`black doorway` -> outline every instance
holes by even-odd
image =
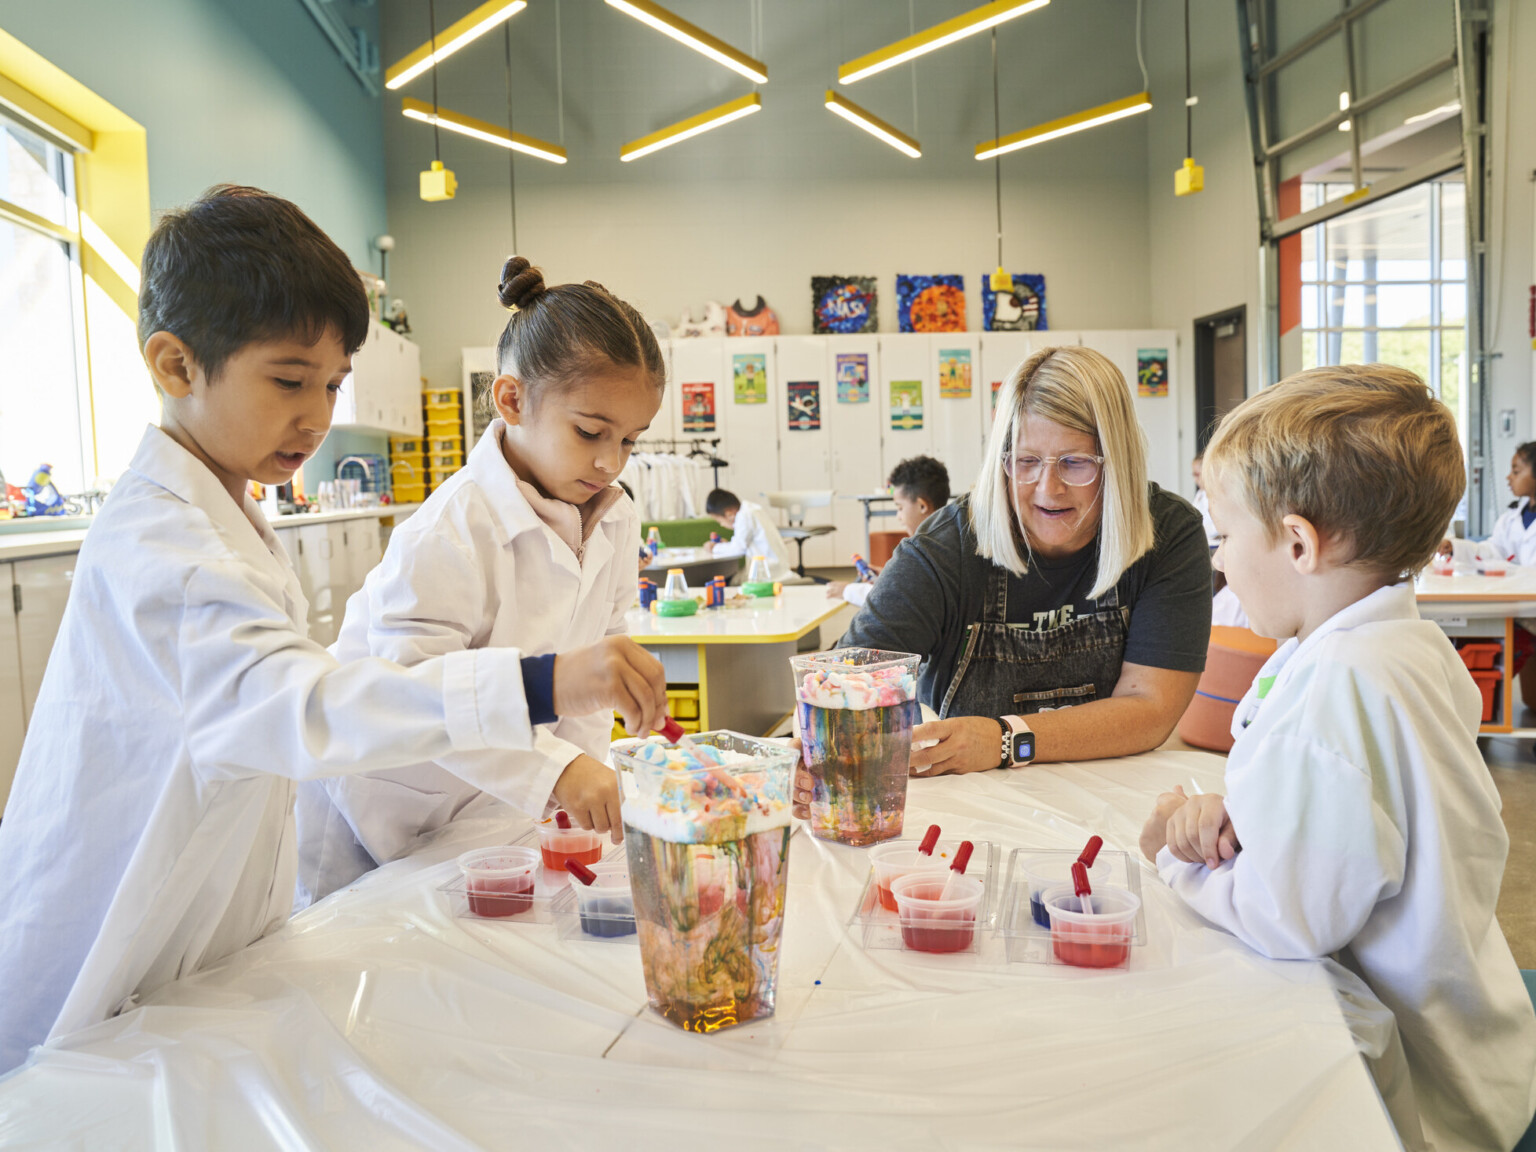
[[[1238,307],[1197,319],[1194,323],[1195,347],[1195,387],[1197,450],[1202,454],[1219,418],[1247,397],[1246,363],[1245,306]]]

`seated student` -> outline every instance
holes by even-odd
[[[1252,397],[1224,418],[1205,455],[1211,507],[1221,540],[1216,558],[1260,633],[1282,641],[1236,710],[1224,796],[1164,794],[1142,832],[1141,845],[1167,883],[1199,914],[1272,959],[1325,959],[1347,1018],[1363,1022],[1356,1035],[1405,1146],[1440,1150],[1511,1148],[1536,1111],[1536,1015],[1494,913],[1508,848],[1497,792],[1477,746],[1480,696],[1446,634],[1418,615],[1410,574],[1430,561],[1465,484],[1453,415],[1407,370],[1381,365],[1310,369]],[[1412,476],[1410,485],[1382,486],[1381,476]]]
[[[334,652],[343,661],[378,656],[407,666],[453,651],[508,648],[551,658],[625,632],[624,613],[635,601],[636,579],[629,560],[640,547],[639,511],[614,482],[661,404],[666,367],[654,334],[637,310],[593,283],[546,286],[542,273],[521,256],[506,261],[498,287],[498,302],[513,311],[498,340],[498,374],[488,391],[496,416],[459,471],[392,535],[384,557],[350,601]],[[499,803],[483,793],[461,762],[495,758],[551,783],[572,763],[603,771],[613,728],[612,710],[599,710],[539,728],[531,752],[458,752],[404,768],[303,785],[298,805],[300,904],[327,895],[380,864],[413,852],[421,838],[462,815],[483,815]]]
[[[611,704],[630,683],[639,697],[625,708],[646,724],[666,707],[660,664],[625,638],[611,638],[552,667],[512,649],[455,652],[407,670],[375,658],[342,665],[306,637],[307,604],[282,545],[247,492],[250,481],[284,484],[326,437],[337,393],[368,330],[367,298],[346,255],[291,203],[256,190],[224,186],[160,220],[144,251],[138,335],[162,404],[161,426],[149,428],[82,545],[67,607],[31,720],[0,836],[0,1074],[19,1064],[32,1046],[108,1019],[167,982],[197,972],[274,930],[288,917],[294,890],[294,780],[397,766],[483,749],[526,750],[535,744],[534,723]],[[552,782],[508,757],[486,757],[473,764],[473,783],[524,809],[542,809]],[[619,809],[615,774],[574,763],[552,784],[555,797],[572,811]]]
[[[716,488],[707,495],[705,508],[706,514],[722,526],[734,530],[732,539],[705,545],[706,552],[718,557],[745,556],[749,561],[756,556],[763,556],[768,563],[770,581],[783,581],[791,575],[790,557],[786,545],[773,521],[757,503],[740,501],[731,491]]]
[[[1203,467],[1204,453],[1194,458],[1191,465],[1191,473],[1196,487],[1196,491],[1192,504],[1201,515],[1203,528],[1210,546],[1214,549],[1217,543],[1217,533],[1209,511],[1209,498],[1203,483]]]
[[[950,489],[949,476],[944,464],[931,456],[921,455],[898,462],[886,481],[892,491],[898,525],[909,535],[915,535],[923,521],[949,503]],[[842,598],[853,605],[862,607],[873,587],[873,581],[835,582],[828,583],[827,594],[830,599]]]

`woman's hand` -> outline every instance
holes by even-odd
[[[917,725],[912,732],[914,747],[909,760],[909,774],[915,776],[932,776],[983,771],[1000,767],[1002,733],[1000,721],[989,717],[952,717]],[[935,742],[931,747],[917,748],[918,743]]]

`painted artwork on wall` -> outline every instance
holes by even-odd
[[[862,352],[836,355],[837,383],[837,402],[843,404],[860,404],[869,402],[869,357]]]
[[[941,349],[938,355],[939,363],[939,390],[941,399],[966,399],[972,396],[972,370],[971,349]]]
[[[738,404],[767,404],[768,392],[765,354],[758,353],[733,354],[733,368],[734,402]]]
[[[863,276],[813,276],[811,280],[812,298],[813,332],[820,334],[839,334],[872,333],[878,331],[876,278]]]
[[[1169,396],[1168,361],[1168,353],[1166,347],[1165,348],[1139,349],[1137,353],[1137,397],[1153,398]]]
[[[890,394],[891,426],[892,430],[901,431],[919,430],[923,428],[923,407],[922,384],[920,380],[890,381]]]
[[[685,434],[710,433],[716,431],[715,387],[713,382],[684,382],[682,386],[682,410],[683,430]]]
[[[821,429],[820,398],[819,381],[790,381],[788,385],[788,430],[809,431]]]
[[[996,413],[999,395],[1003,382],[999,380],[995,380],[991,382],[990,390],[991,392],[991,412],[994,417]]]
[[[1047,330],[1046,289],[1044,274],[1012,274],[1013,288],[1011,292],[994,292],[991,287],[989,274],[982,276],[983,330],[996,332]]]
[[[897,275],[898,324],[900,332],[962,332],[966,330],[966,313],[963,275]]]

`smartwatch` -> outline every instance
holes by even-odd
[[[1001,756],[999,766],[1007,768],[1018,767],[1029,763],[1035,758],[1035,741],[1034,734],[1022,717],[1015,715],[998,717],[1002,730]]]

